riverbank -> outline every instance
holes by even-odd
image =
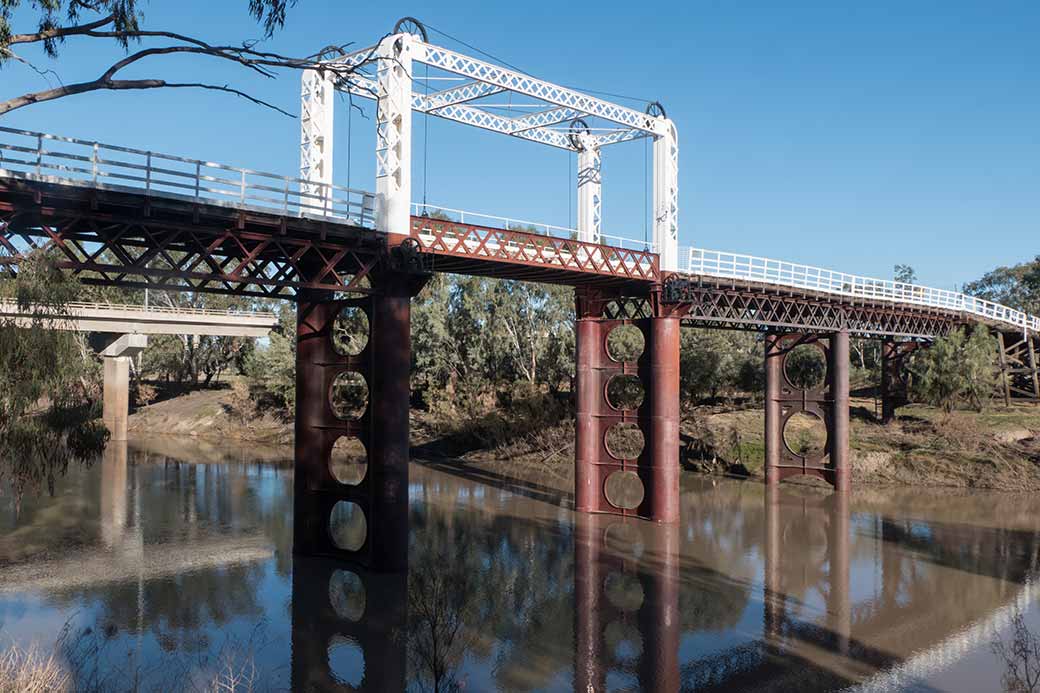
[[[854,482],[882,485],[924,484],[932,486],[1022,491],[1040,490],[1040,406],[1015,402],[1009,409],[997,404],[982,413],[960,411],[948,414],[920,404],[900,408],[897,420],[885,426],[877,422],[874,399],[853,398],[850,451]],[[443,464],[466,464],[499,473],[535,478],[554,488],[565,488],[573,473],[573,419],[562,413],[553,425],[528,425],[531,411],[522,411],[520,420],[507,412],[493,412],[482,418],[495,435],[483,435],[479,422],[468,416],[455,418],[412,411],[412,454]],[[130,432],[139,435],[168,435],[206,440],[250,443],[265,450],[293,444],[293,423],[273,413],[257,411],[233,381],[218,389],[198,390],[140,408],[130,416]],[[684,468],[716,475],[761,477],[764,459],[763,412],[760,404],[691,407],[682,414],[680,458]],[[807,449],[824,444],[825,434],[806,423],[794,422],[787,433],[790,445]]]

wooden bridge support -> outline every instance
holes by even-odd
[[[882,423],[886,424],[894,420],[896,415],[896,409],[907,404],[909,400],[909,386],[905,364],[906,358],[920,346],[918,342],[908,341],[897,341],[892,338],[885,338],[882,342],[881,397],[882,401]]]
[[[576,520],[574,589],[575,599],[575,640],[574,691],[606,691],[608,675],[613,668],[627,668],[607,643],[608,625],[625,634],[637,634],[639,638],[637,673],[640,691],[678,691],[680,686],[679,647],[681,627],[678,609],[679,579],[679,548],[678,525],[654,525],[590,514],[579,514]],[[640,558],[633,553],[640,545],[643,550]]]
[[[413,275],[389,273],[371,279],[376,293],[363,298],[333,301],[328,293],[302,295],[297,310],[294,552],[347,558],[375,570],[399,571],[407,567],[410,364],[410,299],[417,291]],[[355,355],[338,352],[333,343],[333,329],[337,316],[346,308],[361,309],[369,325],[368,343]],[[348,372],[361,375],[367,388],[367,402],[356,418],[339,418],[333,408],[333,389],[337,376]],[[344,482],[335,477],[331,465],[333,447],[342,436],[365,447],[363,474]]]
[[[578,512],[597,512],[636,516],[660,522],[677,522],[679,518],[679,361],[680,321],[676,318],[645,318],[629,320],[603,319],[595,301],[585,301],[579,294],[576,333],[576,400],[575,505]],[[644,349],[635,361],[621,362],[612,358],[607,348],[607,339],[612,330],[626,324],[637,327],[644,337]],[[608,447],[607,438],[613,427],[632,424],[638,428],[645,443],[638,456],[627,458],[615,456]],[[637,377],[643,389],[643,401],[633,409],[623,409],[611,403],[609,394],[613,380]]]
[[[296,555],[293,559],[292,584],[291,689],[295,691],[404,691],[407,684],[407,648],[408,578],[406,572],[378,573],[326,558]],[[336,664],[343,665],[344,671],[337,671]]]
[[[850,484],[849,453],[849,335],[847,331],[822,334],[770,334],[766,336],[765,359],[766,389],[765,416],[765,476],[767,485],[776,485],[789,476],[806,475],[821,478],[842,492],[847,492]],[[827,373],[822,385],[814,389],[802,389],[793,383],[786,368],[789,354],[801,344],[810,344],[822,349],[827,365]],[[787,442],[785,431],[790,419],[798,413],[805,413],[820,419],[826,425],[827,441],[823,449],[802,454],[794,451]]]
[[[1040,400],[1040,340],[1040,336],[1020,333],[997,332],[999,351],[999,359],[1005,403],[1008,407],[1012,398],[1017,396],[1036,401]]]

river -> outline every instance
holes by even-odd
[[[717,480],[684,472],[681,523],[673,527],[603,516],[577,516],[567,508],[568,495],[498,472],[416,461],[410,466],[410,566],[407,575],[376,575],[324,559],[306,559],[292,555],[292,470],[288,453],[213,446],[159,437],[111,447],[97,464],[60,478],[54,497],[0,498],[0,647],[38,643],[72,673],[78,690],[210,690],[214,681],[233,678],[254,690],[509,690],[859,690],[1000,691],[1015,668],[992,647],[995,641],[1039,646],[1040,626],[1034,583],[1040,546],[1040,499],[1025,495],[858,487],[845,499],[814,488],[790,485],[768,495],[761,483]],[[1039,661],[1018,661],[1018,670],[1040,667]]]

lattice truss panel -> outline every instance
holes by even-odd
[[[411,101],[413,110],[481,128],[577,152],[581,149],[567,123],[581,117],[593,128],[593,144],[596,148],[644,137],[673,136],[675,130],[667,119],[616,104],[497,65],[430,44],[411,34],[398,34],[386,38],[379,46],[365,48],[333,60],[358,65],[358,72],[342,84],[341,88],[355,95],[370,99],[380,94],[379,79],[383,61],[391,61],[406,45],[411,48],[411,60],[431,68],[428,75],[415,70],[412,76]]]
[[[411,217],[411,234],[418,242],[423,251],[436,256],[450,256],[475,260],[485,263],[505,263],[511,265],[525,265],[532,268],[569,271],[575,273],[600,275],[628,280],[651,281],[658,279],[659,271],[656,255],[647,251],[625,249],[519,231],[505,230],[422,217]]]
[[[846,329],[850,334],[867,337],[893,336],[932,339],[946,335],[965,322],[960,314],[950,311],[850,301],[838,301],[832,296],[814,296],[807,292],[783,291],[747,284],[701,281],[672,276],[666,283],[663,298],[665,309],[689,322],[711,327],[755,331],[809,331],[828,332]]]
[[[219,293],[270,298],[292,298],[300,288],[368,293],[368,274],[379,265],[384,254],[378,240],[302,238],[258,228],[221,227],[145,219],[106,218],[88,213],[56,213],[52,215],[13,211],[0,203],[0,275],[15,276],[24,257],[34,251],[48,254],[62,267],[87,284]]]

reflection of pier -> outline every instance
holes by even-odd
[[[680,620],[678,609],[679,575],[679,554],[678,527],[623,520],[607,515],[577,514],[575,542],[575,635],[574,690],[579,692],[607,690],[607,678],[612,669],[636,676],[640,691],[674,691],[679,689],[679,654]]]
[[[869,691],[899,690],[919,684],[924,678],[990,642],[992,637],[1040,594],[1029,576],[1036,565],[1036,529],[1014,530],[973,525],[891,518],[872,508],[875,524],[851,521],[857,497],[787,490],[766,492],[762,506],[755,497],[743,510],[750,514],[755,506],[764,508],[762,555],[764,580],[761,640],[735,646],[682,665],[682,687],[699,690],[774,690],[843,689],[856,684]],[[850,579],[857,561],[865,559],[878,567],[872,579]]]

